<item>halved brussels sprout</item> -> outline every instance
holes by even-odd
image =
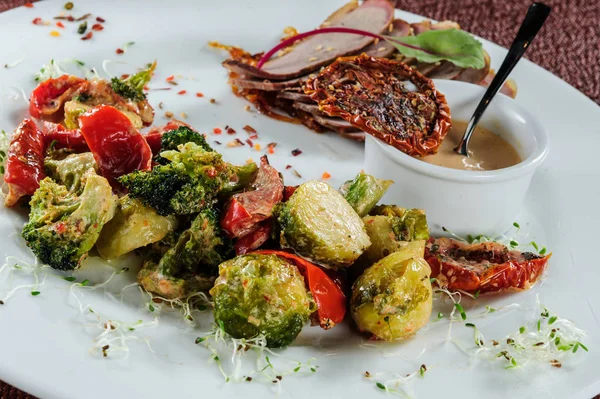
[[[392,227],[397,239],[401,241],[422,240],[427,240],[429,237],[429,231],[425,211],[418,209],[407,209],[399,207],[395,205],[379,205],[374,207],[370,213],[372,215],[380,215],[392,218]]]
[[[112,259],[138,248],[160,241],[170,232],[176,228],[177,221],[174,216],[162,216],[158,214],[154,208],[143,205],[139,200],[124,196],[119,201],[119,207],[113,219],[105,225],[96,244],[96,248],[103,259]]]
[[[311,296],[306,290],[304,280],[298,269],[275,255],[263,255],[255,254],[239,256],[223,263],[219,267],[219,276],[210,292],[214,301],[214,317],[216,322],[223,325],[226,332],[236,338],[252,338],[262,334],[266,337],[268,347],[282,347],[290,345],[299,333],[316,306]]]
[[[368,215],[371,210],[383,196],[393,181],[378,179],[370,175],[364,173],[360,173],[354,178],[356,179],[346,182],[340,189],[340,191],[344,197],[360,217]]]
[[[325,266],[334,267],[346,267],[352,264],[364,251],[371,244],[363,223],[361,219],[339,192],[327,184],[319,181],[309,181],[299,186],[289,200],[279,208],[278,215],[280,243],[283,248],[290,248],[300,255],[310,259]]]
[[[412,250],[403,250],[392,254],[384,258],[368,269],[359,277],[352,287],[351,314],[359,329],[372,334],[375,338],[387,341],[401,340],[410,336],[428,323],[432,308],[432,289],[430,279],[431,269],[421,253],[417,257]]]

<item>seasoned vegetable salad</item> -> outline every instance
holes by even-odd
[[[372,339],[394,341],[411,337],[428,322],[432,311],[433,284],[465,290],[525,289],[532,285],[545,268],[548,257],[517,253],[497,244],[479,247],[430,237],[425,210],[380,203],[392,181],[361,173],[338,188],[320,180],[307,181],[297,186],[288,186],[265,154],[258,164],[231,165],[207,143],[205,136],[183,122],[173,120],[144,134],[138,130],[153,123],[153,111],[143,91],[156,69],[155,63],[125,79],[89,80],[67,75],[42,81],[32,93],[29,110],[32,117],[24,120],[13,133],[3,178],[8,187],[5,206],[28,206],[29,219],[22,229],[23,240],[41,262],[61,271],[79,269],[89,255],[112,261],[132,252],[142,260],[136,277],[141,288],[162,299],[181,302],[195,295],[205,295],[213,306],[215,325],[236,339],[264,338],[270,348],[290,346],[308,323],[328,331],[349,320],[353,329]],[[481,265],[492,262],[505,271],[491,287]],[[517,274],[535,268],[525,285],[520,283]]]

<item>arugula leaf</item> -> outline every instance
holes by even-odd
[[[397,48],[400,53],[407,57],[412,57],[421,62],[434,63],[444,60],[446,60],[462,68],[472,68],[479,69],[485,67],[485,59],[482,44],[467,32],[453,28],[444,30],[432,30],[424,32],[416,36],[392,37],[385,36],[386,41],[393,45]]]

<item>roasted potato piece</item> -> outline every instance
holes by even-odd
[[[290,248],[300,255],[322,265],[335,268],[346,267],[352,264],[371,244],[363,223],[361,219],[339,192],[327,184],[319,181],[309,181],[299,186],[289,200],[278,209],[279,237],[282,248]]]
[[[416,257],[414,251],[408,250],[403,250],[387,256],[366,270],[357,280],[352,287],[351,308],[351,314],[359,329],[370,334],[375,338],[387,341],[401,340],[410,336],[427,324],[432,310],[432,289],[430,279],[431,269],[423,257],[422,251]]]

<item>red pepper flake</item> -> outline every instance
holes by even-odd
[[[81,40],[88,40],[92,38],[93,34],[93,32],[91,31],[86,34],[86,35],[81,38]]]
[[[240,139],[236,138],[236,139],[231,141],[227,143],[227,147],[231,147],[230,148],[243,146],[244,144]]]
[[[222,132],[223,131],[219,128],[214,128],[213,131],[214,134],[221,134]]]
[[[246,143],[252,148],[254,145],[254,144],[250,139],[246,139]]]
[[[104,19],[100,17],[96,17],[96,21],[101,22],[99,23],[104,23],[106,22],[105,19]]]
[[[166,78],[167,83],[168,82],[170,82],[174,80],[174,75],[172,75]]]
[[[65,28],[64,24],[63,23],[59,21],[60,22],[56,22],[56,26],[60,28]]]
[[[233,135],[231,134],[236,134],[236,132],[233,128],[229,127],[226,130],[228,134]]]
[[[223,144],[219,141],[214,141],[215,144],[219,145]]]
[[[258,135],[257,134],[253,134],[248,137],[253,140],[258,139]]]
[[[99,31],[101,31],[105,28],[100,24],[95,24],[92,26],[92,30]]]
[[[292,169],[293,174],[298,178],[302,178],[302,176],[296,169]]]
[[[82,21],[85,20],[90,16],[92,15],[89,13],[87,13],[76,19],[74,20],[78,21]]]
[[[129,76],[129,74],[122,74],[121,76],[121,80],[127,79]]]
[[[272,145],[268,145],[268,153],[270,154],[274,154],[275,150],[274,152],[274,147]]]
[[[116,50],[116,54],[120,54],[119,55],[124,53],[124,50],[120,48],[117,48]]]
[[[285,169],[288,170],[292,168],[292,166],[290,165],[286,165]]]
[[[182,90],[177,93],[179,95],[184,95],[188,92],[186,90]]]
[[[255,129],[249,125],[244,126],[243,128],[246,132],[250,134],[254,134],[258,132]]]
[[[331,178],[331,175],[327,172],[323,172],[322,177],[323,180],[326,180]]]
[[[43,21],[42,18],[38,17],[37,17],[33,19],[32,23],[35,25],[43,25]]]
[[[67,16],[67,20],[70,22],[76,21],[75,20],[75,19],[72,15],[68,15],[70,16]]]
[[[198,97],[204,97],[204,94],[200,92],[197,92],[196,95]]]
[[[293,150],[292,149],[291,153],[293,156],[297,156],[303,153],[302,152],[299,148],[297,148]]]
[[[148,86],[144,86],[143,89],[143,90],[148,91],[149,89],[149,87]]]
[[[216,169],[213,167],[211,167],[206,170],[206,175],[211,178],[212,178],[216,177],[217,173]]]
[[[275,147],[278,145],[276,142],[271,142],[266,145],[269,146],[270,146],[274,148]]]
[[[30,8],[32,8],[35,6],[31,3],[26,3],[25,2],[24,7]]]

